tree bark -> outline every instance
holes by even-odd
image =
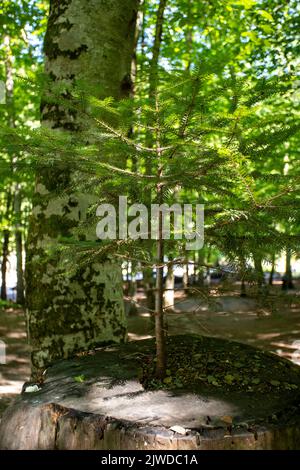
[[[151,102],[155,101],[155,96],[157,87],[158,73],[158,65],[161,46],[162,36],[163,30],[164,16],[167,3],[167,0],[160,0],[157,12],[156,19],[155,35],[154,42],[152,50],[152,56],[150,64],[149,83],[149,97]]]
[[[164,300],[163,285],[163,275],[164,253],[164,244],[162,236],[163,226],[163,220],[162,213],[160,210],[159,214],[158,229],[157,252],[157,256],[156,283],[155,310],[155,325],[156,347],[156,355],[157,359],[156,368],[156,374],[157,378],[162,379],[164,378],[166,369],[166,355],[165,334],[164,313],[163,304]],[[161,204],[162,187],[159,184],[157,191],[159,204]]]
[[[91,200],[89,195],[75,194],[69,189],[72,184],[72,166],[60,160],[58,156],[56,165],[53,169],[38,167],[33,213],[30,223],[27,249],[26,274],[26,291],[30,340],[33,349],[32,358],[33,368],[42,368],[57,358],[72,356],[77,351],[90,349],[100,344],[124,341],[126,336],[126,323],[123,298],[121,268],[117,263],[96,261],[85,267],[79,267],[75,274],[68,273],[58,247],[60,237],[71,237],[73,230],[85,216]],[[51,0],[50,9],[44,47],[46,57],[45,71],[51,82],[49,88],[58,84],[64,85],[67,97],[77,82],[84,84],[100,99],[111,96],[117,99],[129,96],[132,90],[131,70],[138,0]],[[61,131],[75,132],[83,128],[84,124],[75,113],[62,110],[59,104],[48,102],[46,92],[41,107],[41,119],[44,126]],[[59,198],[53,196],[57,193],[64,196]]]
[[[23,254],[22,239],[21,222],[22,218],[21,207],[21,187],[18,181],[18,176],[15,165],[18,159],[17,153],[10,156],[11,166],[11,170],[14,181],[12,190],[14,199],[13,207],[14,211],[14,218],[15,240],[17,272],[16,301],[23,306],[24,303],[24,288],[23,265]],[[13,129],[15,128],[15,113],[14,90],[13,60],[13,56],[11,48],[11,38],[7,35],[4,40],[5,50],[6,91],[7,119],[8,126]]]
[[[2,278],[1,287],[1,300],[6,301],[7,299],[7,285],[6,281],[7,269],[8,258],[9,252],[9,244],[10,234],[9,230],[5,230],[3,233],[2,253],[1,274],[1,280]]]
[[[247,295],[246,289],[246,285],[245,283],[244,276],[241,281],[241,284],[240,297],[246,297]]]
[[[198,268],[197,285],[202,288],[203,286],[204,288],[204,267],[203,269],[204,261],[204,255],[203,250],[200,250],[198,253]]]
[[[154,287],[153,272],[152,268],[146,267],[145,267],[143,271],[143,285],[145,290],[146,298],[146,303],[147,309],[151,312],[149,313],[153,313],[155,309],[155,300]]]
[[[166,374],[167,353],[166,350],[166,327],[164,313],[164,288],[163,283],[164,261],[164,251],[163,228],[163,216],[162,211],[159,211],[158,220],[157,256],[156,283],[155,310],[155,326],[156,348],[156,378],[163,379]],[[161,205],[163,201],[163,190],[164,186],[161,180],[163,176],[163,165],[161,161],[161,150],[159,150],[161,146],[161,133],[158,101],[156,96],[156,137],[157,159],[158,169],[157,174],[158,182],[156,188],[157,200],[159,205]]]
[[[273,284],[274,275],[275,269],[275,254],[273,254],[272,257],[272,262],[270,274],[269,281],[269,285],[272,286]]]
[[[1,291],[0,296],[2,300],[7,301],[7,267],[9,252],[10,231],[6,228],[3,232],[2,251],[1,274]],[[6,204],[6,219],[8,220],[10,219],[11,207],[12,196],[9,188],[8,190]]]
[[[5,90],[6,98],[7,120],[7,125],[13,129],[15,125],[13,95],[13,76],[12,57],[10,45],[10,38],[7,34],[4,38],[5,60]],[[9,252],[10,232],[7,228],[3,233],[2,256],[1,275],[2,273],[1,298],[3,300],[7,300],[7,284],[6,280],[7,274],[7,267]],[[11,215],[12,195],[12,185],[10,183],[7,189],[6,216],[7,221],[10,220]],[[13,158],[10,154],[10,160],[11,172],[13,172]]]
[[[292,276],[291,259],[291,252],[290,248],[287,248],[286,253],[286,265],[284,278],[282,288],[283,286],[283,290],[292,289],[294,288],[293,280]]]
[[[256,274],[257,281],[258,293],[260,295],[264,295],[267,291],[267,287],[265,283],[264,274],[262,264],[262,259],[260,255],[254,255],[254,263]]]
[[[192,55],[193,39],[193,35],[192,14],[192,0],[188,0],[188,4],[187,21],[185,31],[185,40],[187,51],[187,55],[189,58],[187,62],[185,67],[186,71],[190,71],[192,64]]]
[[[14,204],[15,220],[15,234],[16,256],[16,272],[17,276],[16,297],[16,302],[21,305],[23,305],[25,300],[24,293],[24,284],[23,261],[23,240],[21,228],[21,216],[22,214],[21,209],[22,197],[20,187],[17,183],[15,190]]]

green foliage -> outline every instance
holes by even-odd
[[[299,140],[299,90],[297,78],[297,43],[299,8],[294,0],[282,3],[278,0],[235,0],[224,2],[219,0],[196,2],[188,0],[171,0],[167,3],[160,54],[156,103],[149,99],[149,76],[157,7],[157,2],[145,0],[142,7],[143,12],[137,50],[138,66],[134,98],[116,103],[109,98],[102,101],[94,98],[92,89],[80,83],[68,96],[61,85],[53,86],[46,99],[76,113],[81,123],[80,131],[71,133],[37,129],[38,105],[42,92],[36,81],[40,70],[41,55],[36,52],[32,36],[42,37],[45,23],[45,4],[4,2],[5,31],[12,39],[11,45],[14,62],[15,82],[16,130],[7,125],[7,108],[1,109],[1,228],[13,225],[13,218],[5,215],[6,196],[16,179],[21,182],[25,196],[23,224],[26,226],[33,186],[34,172],[54,168],[71,167],[73,174],[68,193],[85,193],[97,198],[97,202],[117,202],[117,195],[128,195],[130,202],[155,203],[157,184],[163,182],[163,200],[168,203],[203,202],[206,209],[206,246],[224,254],[241,271],[248,269],[247,260],[257,255],[268,260],[273,252],[278,253],[289,247],[296,253],[299,249],[299,168],[297,164]],[[85,263],[96,257],[115,256],[153,266],[153,247],[150,241],[94,242],[86,234],[95,232],[95,205],[91,205],[88,218],[68,242],[72,257],[74,252]],[[166,243],[166,253],[182,260],[185,256],[182,243],[171,240]],[[25,46],[20,38],[23,30],[30,36]],[[158,175],[159,164],[163,166],[163,176]],[[17,155],[12,170],[11,155]],[[149,135],[154,138],[149,146]]]
[[[14,231],[16,220],[13,204],[13,197],[17,186],[22,198],[22,217],[20,230],[26,232],[31,205],[31,201],[34,185],[34,169],[29,165],[20,165],[25,156],[20,152],[20,148],[13,142],[15,131],[25,139],[27,138],[27,131],[39,125],[39,96],[36,92],[36,88],[28,87],[28,80],[36,80],[41,70],[43,58],[41,52],[40,43],[46,23],[45,15],[48,7],[48,2],[41,2],[37,4],[33,1],[23,2],[7,0],[1,2],[0,11],[1,24],[0,41],[0,80],[6,84],[6,103],[0,105],[0,121],[2,141],[0,152],[0,229],[1,235],[4,230]],[[10,134],[12,138],[11,145],[7,145],[7,139]]]

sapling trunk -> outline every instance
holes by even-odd
[[[164,379],[166,372],[166,346],[165,335],[164,312],[164,300],[163,281],[164,259],[163,223],[163,214],[160,209],[158,212],[158,225],[157,248],[156,286],[155,309],[155,326],[157,363],[156,364],[156,377],[160,379]],[[163,184],[161,181],[163,174],[163,165],[161,159],[162,155],[160,150],[161,146],[160,124],[159,117],[159,109],[156,95],[156,111],[157,121],[156,136],[157,158],[158,169],[157,173],[158,181],[156,189],[158,204],[161,205],[163,201]]]
[[[157,252],[156,284],[155,311],[155,324],[156,346],[156,353],[157,357],[156,368],[156,376],[160,379],[164,378],[166,369],[166,349],[165,338],[164,315],[163,300],[164,302],[163,283],[163,271],[164,253],[163,230],[163,221],[162,212],[159,211],[158,229]],[[159,203],[161,203],[162,195],[162,188],[159,184],[158,189],[158,197]]]

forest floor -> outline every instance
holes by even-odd
[[[25,317],[24,313],[21,309],[10,308],[0,310],[0,339],[6,343],[6,364],[0,364],[0,416],[5,409],[9,404],[21,391],[23,383],[28,380],[30,373],[30,366],[29,362],[30,356],[29,347],[27,343],[26,336]]]
[[[300,363],[300,283],[296,289],[287,293],[282,293],[279,286],[275,286],[271,291],[271,295],[266,302],[258,301],[250,290],[247,298],[240,298],[238,287],[222,290],[218,287],[211,287],[209,299],[205,294],[199,297],[199,293],[195,292],[187,298],[182,291],[176,292],[174,310],[168,313],[168,331],[170,335],[191,333],[230,339],[268,350],[292,360],[296,363]],[[25,320],[23,310],[10,308],[0,311],[0,339],[6,343],[6,365],[0,365],[0,416],[9,403],[20,393],[23,383],[28,380],[30,372],[29,361],[30,352],[26,341]],[[137,296],[137,300],[140,304],[137,315],[128,317],[128,324],[129,340],[134,341],[153,337],[153,322],[144,305],[145,301],[144,295],[141,290]]]
[[[282,292],[279,284],[272,287],[266,300],[258,299],[254,291],[249,290],[246,298],[240,298],[238,286],[228,288],[210,287],[209,297],[204,295],[200,298],[197,291],[187,298],[180,290],[175,294],[175,308],[167,314],[168,335],[193,333],[238,341],[273,352],[294,362],[300,364],[300,283],[298,282],[295,289],[287,292]],[[140,306],[137,315],[128,318],[128,328],[130,340],[145,339],[154,335],[154,326],[151,316],[145,308],[145,298],[142,292],[138,292],[137,299]]]

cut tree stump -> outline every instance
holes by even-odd
[[[154,348],[153,340],[144,340],[120,346],[110,346],[70,360],[59,361],[48,369],[45,382],[37,392],[23,393],[3,415],[0,425],[0,449],[38,449],[157,450],[278,449],[300,449],[300,375],[298,367],[273,355],[261,352],[249,346],[224,340],[187,335],[172,337],[169,348],[190,346],[191,358],[212,352],[226,351],[255,360],[261,360],[267,364],[266,374],[270,374],[270,364],[274,364],[271,374],[275,385],[279,383],[293,386],[291,391],[272,385],[268,394],[262,393],[263,385],[253,391],[231,386],[216,386],[198,382],[180,389],[174,387],[155,390],[145,390],[137,378],[142,365],[146,363]],[[262,375],[262,382],[268,379]]]

